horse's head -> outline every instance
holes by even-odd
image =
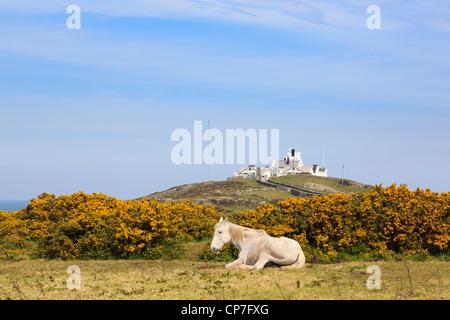
[[[211,243],[211,251],[216,254],[218,254],[223,245],[227,243],[231,240],[231,235],[230,237],[229,229],[228,218],[224,219],[220,218],[219,222],[215,225],[214,229],[215,229],[214,237]]]

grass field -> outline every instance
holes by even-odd
[[[45,299],[197,299],[275,299],[279,300],[316,299],[450,299],[450,262],[434,260],[422,262],[396,261],[351,262],[328,264],[308,264],[301,270],[281,270],[274,267],[256,271],[228,270],[224,268],[225,262],[205,262],[197,261],[194,255],[188,255],[184,259],[168,261],[122,260],[84,261],[38,260],[0,261],[0,299]],[[381,270],[381,289],[367,289],[366,282],[371,274],[365,272],[370,265],[377,265]],[[70,265],[77,265],[81,272],[81,288],[69,290],[67,286],[67,280],[70,276],[66,271]]]

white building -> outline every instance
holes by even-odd
[[[260,179],[263,180],[268,180],[272,175],[273,177],[273,169],[268,166],[262,167],[255,167],[254,165],[250,165],[247,167],[242,167],[239,171],[235,171],[234,174],[235,177],[250,178],[258,178],[258,174],[260,174]]]
[[[269,168],[269,166],[263,167],[256,167],[253,165],[243,167],[238,171],[233,172],[235,177],[248,178],[257,178],[263,180],[267,180],[273,176],[284,176],[296,174],[309,174],[318,176],[327,177],[327,168],[321,168],[317,163],[312,166],[305,166],[301,158],[301,153],[298,149],[290,148],[283,160],[275,160]]]

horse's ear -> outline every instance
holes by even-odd
[[[225,219],[225,222],[229,221],[228,220],[228,215]]]
[[[219,221],[219,223],[223,222],[223,217],[221,217]]]

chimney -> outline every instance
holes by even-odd
[[[313,173],[317,173],[316,172],[319,167],[319,165],[318,164],[314,164],[313,167]]]

